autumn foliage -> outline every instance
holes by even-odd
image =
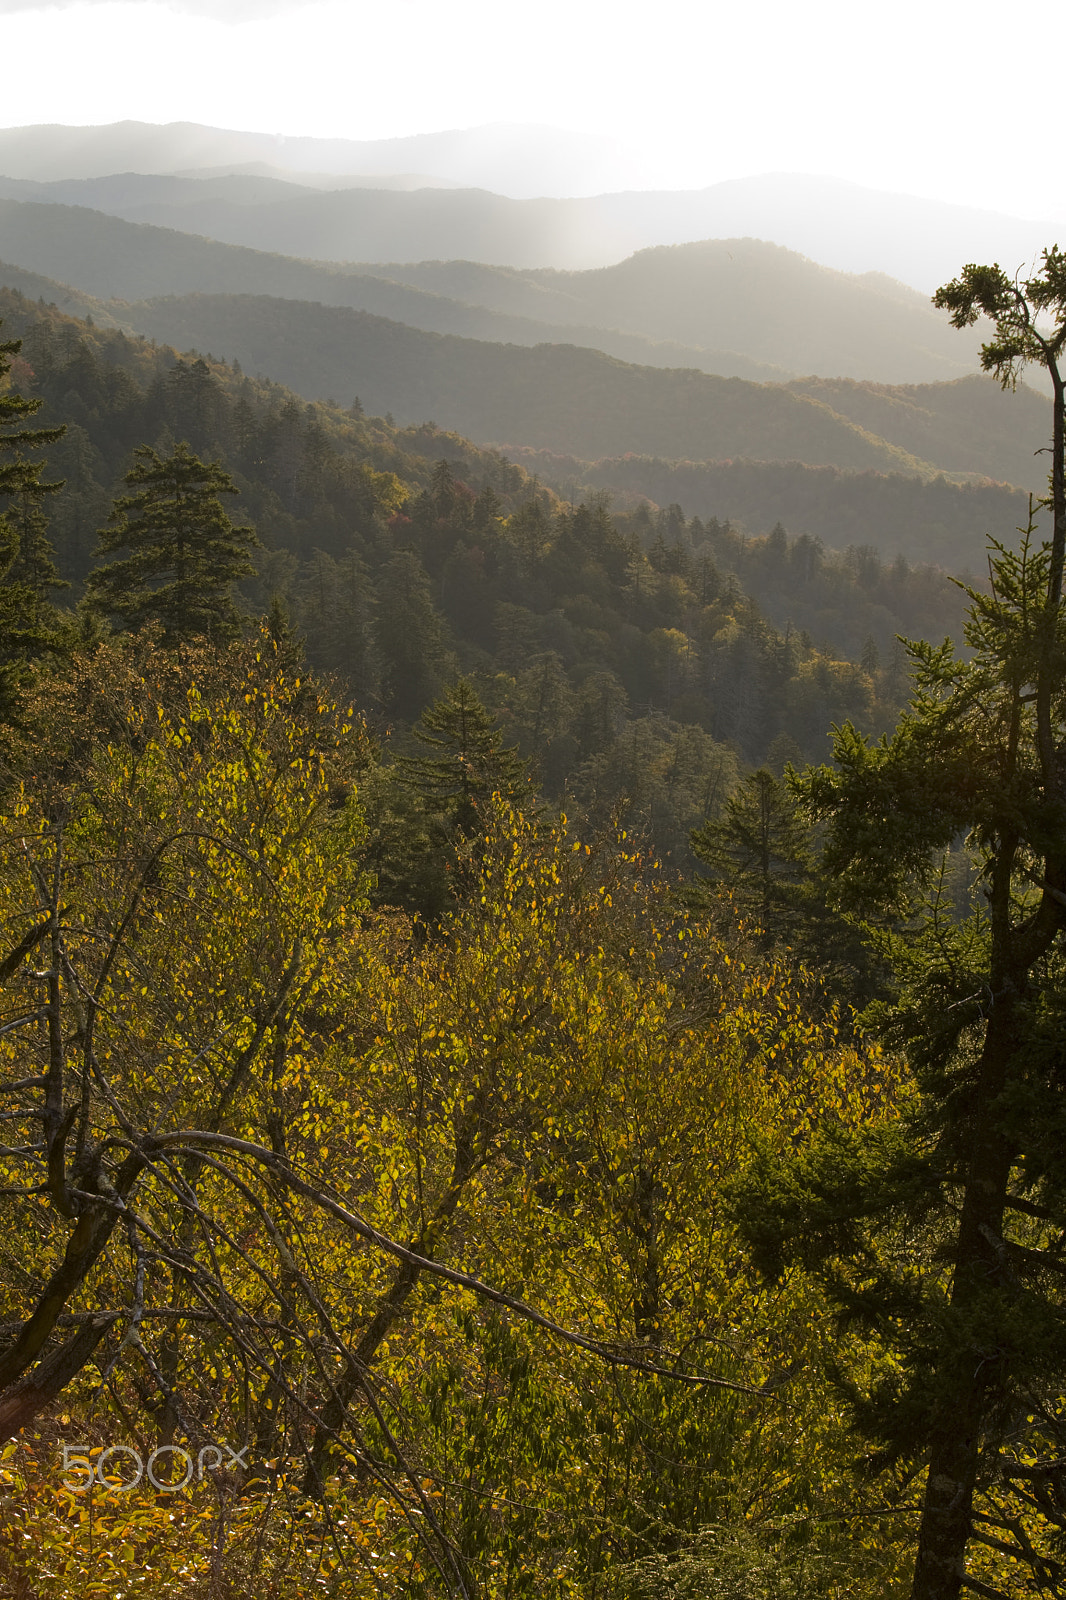
[[[10,1202],[0,1253],[4,1321],[25,1350],[47,1333],[74,1368],[51,1394],[8,1375],[2,1571],[11,1594],[138,1594],[151,1570],[153,1593],[239,1593],[251,1574],[267,1593],[576,1594],[617,1576],[671,1538],[739,1519],[774,1546],[853,1494],[819,1354],[825,1312],[808,1287],[758,1288],[722,1208],[723,1187],[761,1145],[783,1149],[827,1116],[849,1126],[896,1093],[886,1065],[839,1038],[803,975],[764,955],[742,925],[691,917],[623,838],[577,839],[567,824],[491,807],[458,900],[430,938],[400,912],[371,911],[359,787],[371,755],[364,733],[271,642],[166,653],[145,637],[77,659],[40,690],[36,759],[9,788],[0,871],[6,959],[3,1183]],[[131,1457],[111,1457],[94,1489],[63,1489],[61,1442],[78,1440],[92,1460],[117,1440],[141,1452],[222,1440],[248,1447],[247,1470],[213,1468],[185,1490],[118,1489]]]

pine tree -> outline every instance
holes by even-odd
[[[220,643],[238,636],[241,616],[233,597],[233,584],[254,573],[250,552],[259,544],[253,529],[233,525],[219,496],[239,493],[220,462],[203,463],[184,442],[177,444],[165,458],[150,446],[142,445],[124,479],[132,492],[115,500],[107,528],[100,530],[98,555],[129,551],[123,558],[96,569],[87,585],[93,608],[117,618],[131,630],[153,621],[162,624],[165,644],[202,635]]]
[[[426,572],[417,556],[412,551],[400,551],[386,563],[377,576],[372,632],[382,665],[383,693],[388,708],[397,718],[412,722],[439,691],[450,664],[444,628],[434,605]]]
[[[798,788],[810,815],[826,825],[824,863],[857,918],[891,917],[898,931],[881,939],[895,966],[896,996],[877,1018],[887,1036],[905,1049],[915,1080],[906,1114],[848,1136],[828,1120],[819,1140],[792,1160],[761,1160],[735,1199],[737,1220],[769,1277],[798,1261],[820,1273],[851,1322],[862,1320],[872,1344],[865,1385],[852,1389],[857,1418],[880,1447],[882,1462],[898,1462],[909,1475],[927,1466],[911,1600],[958,1600],[962,1592],[1062,1594],[1063,1462],[1066,1458],[1066,1301],[1062,1250],[1066,1229],[1066,1077],[1062,1044],[1066,1008],[1066,614],[1062,594],[1066,544],[1066,380],[1057,365],[1066,346],[1066,258],[1055,248],[1031,280],[1010,279],[999,267],[970,266],[935,297],[961,328],[988,314],[997,334],[982,350],[982,364],[1009,386],[1029,361],[1046,366],[1054,393],[1050,483],[1052,539],[1039,543],[1032,517],[1019,550],[993,546],[990,592],[970,591],[966,661],[947,643],[911,646],[916,692],[893,735],[872,745],[848,723],[836,733],[833,766],[808,771]],[[943,893],[945,853],[964,835],[976,861],[981,892],[961,922]]]
[[[58,615],[49,598],[52,592],[67,588],[69,584],[59,575],[40,494],[29,493],[20,497],[18,504],[8,515],[14,526],[18,543],[18,551],[8,574],[8,582],[19,586],[25,596],[24,620],[28,629],[48,638],[53,636],[58,625]]]
[[[378,903],[401,906],[432,924],[440,918],[457,895],[462,896],[474,883],[496,792],[520,806],[530,798],[524,763],[503,742],[502,733],[468,681],[461,678],[424,711],[415,733],[427,754],[402,757],[395,768],[382,768],[365,776],[361,790],[371,834],[368,862],[376,877]]]
[[[61,586],[52,559],[41,502],[44,497],[60,490],[62,483],[41,484],[42,461],[29,459],[26,453],[56,442],[64,432],[63,427],[32,429],[24,425],[40,408],[44,401],[11,391],[0,394],[0,502],[6,507],[0,514],[0,719],[8,720],[15,715],[19,686],[27,662],[55,643],[56,617],[46,598],[50,589]],[[4,380],[21,348],[21,340],[0,343],[0,380]]]
[[[446,820],[450,829],[469,837],[480,829],[484,807],[496,791],[509,800],[517,800],[527,791],[526,766],[513,749],[505,747],[502,732],[467,679],[461,677],[431,706],[424,711],[414,734],[432,755],[402,758],[400,768],[404,783],[421,797],[425,810]]]
[[[692,850],[714,879],[733,889],[743,909],[755,914],[769,942],[786,941],[797,920],[801,895],[810,878],[813,861],[809,829],[799,816],[797,806],[785,783],[764,767],[745,778],[728,801],[721,819],[707,822],[692,834]]]

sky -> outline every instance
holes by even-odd
[[[769,171],[810,172],[1036,219],[1066,219],[1066,165],[1040,156],[1060,149],[1058,90],[1042,85],[1047,63],[1058,61],[1066,20],[1060,0],[1035,0],[1010,16],[983,0],[963,6],[946,0],[895,0],[891,7],[848,0],[767,0],[746,6],[714,0],[640,0],[372,0],[71,0],[47,6],[32,0],[0,0],[6,63],[1,125],[184,120],[269,133],[376,139],[505,121],[546,124],[611,141],[620,187],[688,188]]]

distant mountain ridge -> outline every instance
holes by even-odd
[[[975,369],[979,338],[955,332],[922,296],[897,283],[838,274],[774,245],[752,240],[714,241],[648,250],[614,267],[579,273],[521,271],[462,261],[344,268],[226,245],[178,230],[133,224],[96,210],[0,198],[0,259],[104,299],[138,300],[192,292],[265,294],[352,307],[429,331],[518,344],[577,343],[641,365],[696,368],[721,375],[771,381],[812,373],[896,383],[950,379]]]
[[[0,171],[12,176],[41,180],[98,177],[125,171],[166,174],[262,165],[303,178],[306,174],[377,178],[412,172],[424,174],[427,182],[491,188],[516,198],[550,194],[589,194],[632,186],[634,179],[633,153],[607,137],[572,132],[544,125],[500,122],[484,126],[373,140],[282,135],[223,129],[186,122],[160,124],[126,121],[102,126],[35,125],[0,130]]]
[[[421,174],[426,185],[460,185],[461,194],[424,194],[405,207],[364,208],[363,236],[368,243],[353,252],[351,215],[342,202],[303,205],[292,195],[279,212],[267,198],[241,216],[205,204],[194,222],[199,232],[284,253],[356,260],[471,258],[497,264],[571,269],[608,265],[649,246],[733,237],[765,238],[844,272],[882,272],[928,294],[967,261],[998,260],[1012,272],[1061,236],[1058,225],[957,206],[808,174],[772,173],[715,183],[704,189],[670,190],[631,176],[607,142],[551,129],[506,124],[382,142],[290,139],[183,124],[122,123],[98,128],[35,127],[0,130],[0,174],[40,182],[96,179],[117,173],[209,175],[261,169],[299,185],[331,181],[410,184],[398,174]],[[154,212],[137,218],[177,226],[161,193]],[[301,227],[317,236],[311,249],[292,236]]]
[[[691,369],[661,369],[624,363],[593,349],[543,343],[530,348],[429,333],[359,311],[260,296],[191,295],[125,306],[123,314],[137,331],[184,349],[194,348],[239,360],[249,371],[269,373],[311,400],[356,393],[375,414],[390,412],[408,425],[429,420],[483,443],[515,441],[592,456],[626,450],[717,459],[736,455],[829,462],[857,470],[869,467],[931,475],[936,468],[841,417],[820,400],[779,387],[714,376]]]
[[[892,383],[949,379],[977,370],[980,339],[976,333],[958,333],[924,295],[880,275],[844,275],[763,239],[733,238],[645,249],[610,267],[574,272],[502,269],[464,261],[374,265],[375,274],[501,312],[548,318],[557,323],[616,328],[705,350],[740,349],[751,358],[802,374],[812,373]]]
[[[956,382],[898,389],[857,383],[762,385],[686,369],[664,370],[627,364],[590,349],[544,343],[532,349],[427,333],[353,310],[259,297],[193,295],[128,305],[122,311],[138,331],[177,346],[238,358],[248,370],[276,376],[309,400],[358,394],[367,409],[413,424],[428,420],[485,444],[544,448],[590,459],[629,453],[695,460],[789,461],[934,478],[939,472],[998,480],[1043,493],[1044,468],[1032,445],[1048,428],[1047,400],[1021,384],[1016,394],[1002,392],[994,380],[976,375]],[[930,445],[931,455],[920,457],[912,447],[917,439]],[[882,432],[867,425],[875,412]]]
[[[662,506],[675,501],[699,516],[734,519],[749,531],[762,532],[780,519],[794,535],[811,535],[836,548],[875,546],[891,558],[901,552],[914,562],[932,561],[955,571],[979,569],[987,535],[1001,536],[1026,517],[1024,491],[976,479],[966,487],[952,483],[897,450],[851,426],[843,416],[809,396],[709,378],[701,392],[706,422],[709,402],[722,399],[735,415],[739,396],[763,429],[763,452],[782,439],[796,403],[808,424],[821,420],[821,444],[849,449],[852,466],[811,465],[795,460],[680,460],[638,452],[591,460],[563,451],[512,443],[506,453],[567,500],[607,490],[624,510],[647,500]],[[1022,387],[1011,397],[987,379],[971,378],[958,383],[893,391],[881,386],[850,384],[828,386],[839,407],[850,403],[858,415],[871,402],[912,422],[911,411],[939,418],[948,438],[953,417],[962,441],[974,434],[973,416],[991,423],[999,411],[1007,444],[1014,423],[1017,461],[1032,466],[1028,448],[1046,422],[1047,401]],[[371,338],[363,356],[376,354],[394,371],[398,352],[408,357],[416,382],[420,372],[439,389],[451,373],[465,392],[485,374],[466,370],[464,356],[507,358],[529,356],[555,370],[555,400],[561,386],[581,403],[590,381],[609,379],[619,365],[588,351],[543,349],[527,352],[426,335],[376,319],[341,311]],[[21,272],[18,295],[2,288],[6,336],[48,313],[48,305],[116,327],[120,338],[107,346],[123,361],[140,343],[129,316],[152,324],[151,305],[104,304],[38,276]],[[468,449],[456,431],[440,432],[423,420],[404,435],[410,448],[427,459],[455,458],[461,474]],[[648,401],[645,379],[699,381],[700,374],[656,374],[621,368],[633,399]],[[275,326],[270,347],[274,355],[302,346]],[[878,451],[876,469],[855,467],[857,445]],[[246,309],[235,297],[218,297],[231,332],[234,314]],[[762,398],[786,406],[761,420],[750,411]],[[327,309],[287,303],[295,318]],[[163,301],[171,316],[191,302]],[[123,446],[116,440],[115,471],[121,470]],[[25,352],[32,372],[36,357],[32,342]],[[416,399],[414,413],[425,419],[428,411]],[[492,453],[506,477],[506,457]],[[641,421],[639,406],[631,409],[631,420]],[[111,312],[127,313],[119,325]],[[513,370],[504,389],[515,387]],[[267,377],[277,383],[277,366]],[[272,330],[269,304],[265,325]]]
[[[1032,451],[1047,429],[1047,400],[1024,385],[1005,395],[993,380],[976,375],[948,383],[900,386],[814,378],[773,385],[618,360],[592,348],[547,342],[528,347],[424,330],[364,311],[274,296],[202,294],[106,302],[30,271],[0,265],[0,281],[70,312],[190,349],[238,359],[246,369],[284,381],[307,399],[359,397],[369,410],[415,425],[430,420],[485,443],[548,450],[588,461],[630,454],[696,462],[729,458],[802,462],[853,471],[876,470],[929,479],[943,472],[958,478],[990,478],[1040,493],[1044,488],[1043,460]],[[177,235],[134,229],[101,217],[98,221],[147,239],[153,250]],[[301,263],[265,258],[278,273],[301,268]],[[367,279],[369,287],[402,293],[402,286]],[[91,251],[85,249],[81,265],[91,279]],[[230,251],[207,245],[231,266]]]

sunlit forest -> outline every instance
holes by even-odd
[[[370,1597],[452,1600],[776,1600],[1062,1594],[1066,1577],[1064,1014],[1066,900],[1066,501],[1061,350],[1066,340],[1066,260],[1052,249],[1029,281],[969,266],[936,297],[961,332],[983,317],[985,371],[1008,383],[1031,365],[1052,382],[1040,405],[1052,445],[1046,498],[871,474],[854,501],[832,488],[837,544],[759,512],[771,483],[815,494],[800,458],[754,481],[749,520],[583,482],[575,445],[573,480],[444,428],[371,414],[357,397],[317,401],[225,362],[0,289],[0,1192],[0,1594],[7,1600]],[[876,519],[912,507],[960,549],[965,511],[1007,514],[962,584],[941,565],[884,554]]]

